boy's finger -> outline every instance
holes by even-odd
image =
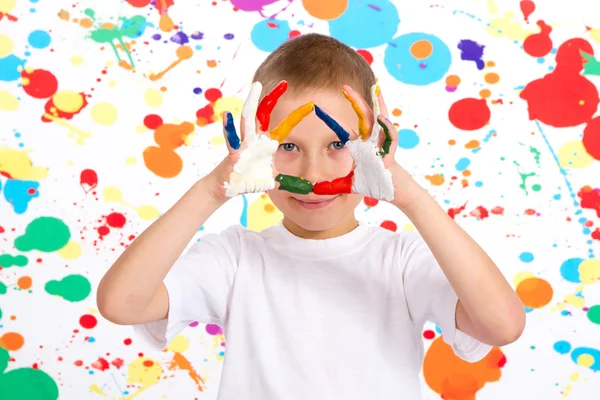
[[[277,127],[270,132],[270,137],[275,140],[281,143],[290,133],[292,129],[314,110],[314,103],[310,102],[301,106],[288,115]]]
[[[319,107],[316,104],[314,108],[316,116],[319,118],[332,130],[334,131],[342,143],[346,143],[350,138],[350,134],[330,116],[324,111]]]
[[[242,109],[241,130],[241,140],[244,141],[247,135],[254,137],[256,134],[256,118],[257,110],[262,89],[262,84],[257,81],[252,84],[251,89]]]
[[[381,154],[383,158],[388,155],[394,156],[397,147],[398,141],[398,135],[397,131],[395,127],[389,119],[382,114],[381,114],[377,121],[381,127],[384,135],[380,135],[379,143],[378,147],[382,149]]]
[[[383,97],[380,89],[378,85],[376,91],[377,98],[377,102],[379,106],[380,112],[383,115],[387,118],[389,118],[389,114],[388,109],[383,98]]]
[[[259,122],[260,130],[264,132],[268,131],[270,120],[271,113],[273,110],[279,99],[286,91],[288,87],[288,83],[284,80],[279,83],[270,93],[265,96],[258,106],[256,116]]]
[[[237,133],[234,122],[233,115],[229,112],[223,112],[223,126],[224,134],[228,148],[229,154],[234,154],[241,146],[241,142],[240,138]]]
[[[374,121],[373,113],[364,99],[348,85],[344,85],[343,90],[343,94],[350,103],[359,120],[358,130],[362,140],[367,140],[371,132]]]

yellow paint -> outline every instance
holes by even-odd
[[[513,286],[516,288],[519,284],[522,281],[529,278],[535,277],[535,275],[533,273],[525,271],[517,273],[513,279]]]
[[[584,284],[592,284],[596,282],[596,281],[600,279],[600,259],[589,259],[582,261],[578,268],[581,282]]]
[[[410,224],[405,224],[403,228],[403,231],[414,231],[416,230],[414,225]]]
[[[575,372],[571,374],[570,379],[570,380],[574,382],[578,380],[580,378],[580,374],[579,372]]]
[[[363,141],[367,140],[369,136],[369,131],[367,127],[364,113],[358,104],[355,99],[354,99],[345,91],[343,91],[343,94],[347,100],[351,103],[353,109],[359,119],[358,124],[359,134]]]
[[[148,128],[144,125],[140,125],[136,127],[136,132],[142,134],[140,133],[144,133],[148,131]]]
[[[595,362],[595,360],[593,356],[589,354],[583,354],[577,358],[577,364],[584,367],[588,367],[592,366]]]
[[[137,392],[126,398],[128,400],[133,399],[150,387],[158,382],[163,372],[161,365],[155,360],[145,357],[139,357],[129,365],[128,370],[127,383],[131,385],[141,385],[141,388]]]
[[[63,119],[47,113],[45,112],[44,117],[61,126],[65,127],[71,131],[70,137],[77,137],[76,142],[78,145],[82,145],[85,143],[85,139],[92,137],[91,133],[82,130],[71,124],[67,122]]]
[[[302,121],[308,115],[313,112],[314,108],[314,103],[310,102],[299,107],[291,113],[274,129],[270,133],[271,138],[280,142],[280,143],[291,133],[292,129]]]
[[[0,0],[0,12],[7,14],[9,14],[14,8],[16,4],[16,0]]]
[[[111,88],[112,88],[116,87],[117,83],[115,80],[110,80],[109,83],[108,83]]]
[[[122,197],[122,193],[120,189],[116,187],[112,186],[109,186],[104,189],[103,193],[103,197],[106,202],[121,202],[123,198]]]
[[[135,157],[129,156],[131,157],[127,157],[126,161],[125,161],[127,165],[134,165],[137,161]]]
[[[8,173],[13,179],[38,181],[48,176],[48,169],[43,167],[33,166],[26,152],[12,149],[7,147],[0,147],[0,171]]]
[[[156,108],[161,106],[163,102],[163,98],[162,94],[159,90],[152,88],[150,88],[145,91],[144,99],[147,105],[151,107]]]
[[[0,58],[3,58],[9,55],[13,52],[14,46],[12,41],[11,38],[3,34],[0,34]]]
[[[159,210],[152,206],[148,205],[140,206],[137,210],[138,215],[142,220],[149,221],[157,219],[160,214]]]
[[[9,111],[16,111],[19,107],[19,102],[15,96],[14,96],[10,93],[6,91],[0,91],[0,110]]]
[[[74,113],[80,110],[84,103],[83,96],[79,93],[69,90],[65,90],[57,92],[53,95],[52,100],[57,109],[64,112],[69,113]]]
[[[494,37],[500,37],[505,36],[512,40],[522,41],[530,35],[539,31],[539,27],[536,31],[526,31],[523,27],[520,22],[511,22],[515,17],[515,11],[507,11],[503,17],[491,20],[490,25],[486,29],[489,34]]]
[[[262,194],[260,198],[251,203],[248,208],[248,229],[259,232],[269,227],[279,224],[283,217],[283,213],[277,209],[266,194]]]
[[[73,65],[78,66],[83,64],[84,63],[84,59],[82,57],[78,56],[72,56],[70,60]]]
[[[566,169],[570,168],[577,169],[585,168],[592,164],[594,160],[587,152],[584,147],[581,140],[574,140],[565,143],[558,151],[558,156],[561,166]]]
[[[62,249],[58,250],[58,253],[63,259],[68,260],[73,260],[78,258],[82,253],[82,249],[81,245],[76,242],[72,241],[69,241]]]
[[[105,102],[101,102],[93,106],[91,110],[91,116],[93,121],[101,125],[110,126],[114,124],[118,118],[118,114],[116,109],[111,103]]]
[[[223,145],[225,143],[225,139],[223,135],[219,135],[217,136],[213,136],[211,139],[211,144],[217,146]]]
[[[190,344],[189,340],[184,336],[182,335],[177,335],[171,342],[167,347],[168,350],[173,352],[176,353],[183,353],[189,348]]]
[[[565,297],[565,303],[566,303],[572,306],[580,309],[584,307],[585,307],[585,299],[574,294],[570,294],[566,296]]]
[[[600,44],[600,29],[591,29],[589,32],[591,36],[592,39],[599,44]]]
[[[92,392],[100,395],[106,397],[107,395],[98,385],[94,384],[92,384],[89,389]]]
[[[497,14],[499,11],[498,7],[496,5],[494,0],[488,0],[487,3],[488,9],[488,13],[491,14]]]
[[[227,111],[231,113],[234,119],[240,119],[244,102],[242,99],[235,97],[222,97],[217,99],[213,106],[215,117],[215,121],[222,121],[222,116],[225,111]]]

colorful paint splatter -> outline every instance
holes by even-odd
[[[518,343],[493,351],[479,363],[468,365],[453,355],[432,323],[422,332],[427,349],[423,371],[429,399],[591,399],[597,396],[600,361],[600,135],[600,27],[592,3],[562,5],[530,1],[456,1],[450,6],[386,0],[220,0],[196,2],[175,0],[80,1],[0,0],[0,353],[0,399],[99,399],[216,398],[221,364],[226,353],[224,336],[219,326],[192,324],[162,352],[148,354],[137,342],[131,329],[106,322],[95,308],[95,287],[108,267],[144,228],[166,210],[194,181],[208,172],[226,153],[220,120],[225,110],[238,119],[254,68],[279,44],[309,32],[327,33],[350,45],[373,66],[400,134],[398,159],[487,250],[513,284],[528,313],[527,329]],[[198,230],[198,237],[236,223],[258,231],[278,222],[282,216],[265,195],[246,195],[229,202],[221,218]],[[356,212],[362,221],[395,231],[414,229],[401,214],[368,197]]]

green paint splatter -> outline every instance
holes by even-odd
[[[7,293],[7,286],[2,282],[0,282],[0,295],[3,295]]]
[[[38,250],[44,252],[51,252],[56,251],[64,247],[68,242],[70,238],[70,232],[68,226],[62,221],[53,217],[40,217],[30,222],[26,229],[25,234],[15,239],[14,244],[17,249],[24,252],[34,250]]]
[[[0,319],[2,319],[2,314],[3,316],[2,310],[0,307]]]
[[[583,75],[595,75],[600,76],[600,61],[596,60],[593,56],[584,52],[580,50],[580,52],[583,57],[586,61],[584,65],[584,70]]]
[[[596,324],[600,324],[600,305],[595,305],[591,307],[590,307],[587,314],[588,319],[592,322]]]
[[[541,154],[539,150],[532,146],[529,146],[529,148],[530,152],[534,154],[536,164],[537,164],[539,168],[540,165],[540,158]]]
[[[52,280],[46,283],[45,288],[46,292],[50,294],[59,296],[71,302],[76,302],[81,301],[88,297],[91,291],[91,285],[88,279],[81,275],[69,275],[65,277],[60,281]]]
[[[123,37],[133,38],[134,39],[140,37],[144,32],[147,25],[148,25],[144,16],[138,15],[129,18],[120,18],[120,25],[109,28],[100,28],[96,29],[91,32],[91,39],[98,43],[105,44],[110,44],[119,62],[122,62],[117,49],[114,43],[115,39],[119,43],[128,57],[131,67],[135,68],[133,60],[127,47],[123,41]],[[90,14],[94,15],[94,11],[90,9],[85,10],[86,15]]]
[[[5,349],[0,348],[0,396],[2,400],[54,400],[58,399],[59,393],[58,386],[51,376],[39,369],[27,368],[20,368],[4,373],[8,366],[9,354]]]
[[[92,9],[88,8],[84,10],[84,15],[88,16],[88,17],[94,21],[95,21],[95,11]]]
[[[23,267],[27,265],[28,263],[28,258],[22,255],[13,256],[8,254],[3,254],[1,255],[0,256],[0,267],[5,268],[9,268],[13,266]]]
[[[529,194],[526,183],[527,179],[536,175],[535,172],[529,173],[523,173],[520,165],[517,161],[513,161],[513,163],[517,166],[519,175],[520,175],[521,181],[521,185],[520,183],[519,187],[524,190],[526,195],[528,195]]]
[[[532,186],[532,190],[538,192],[541,190],[541,185],[539,184],[535,184]]]

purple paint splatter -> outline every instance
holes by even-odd
[[[478,69],[480,70],[484,69],[485,65],[483,59],[483,54],[485,46],[481,45],[476,42],[471,40],[466,39],[459,42],[458,47],[461,51],[461,59],[467,61],[474,61],[476,64]]]
[[[240,10],[245,11],[262,11],[262,8],[267,5],[272,4],[279,0],[231,0],[232,5]]]
[[[230,40],[234,38],[234,34],[230,33],[228,33],[224,35],[224,37],[226,40]]]
[[[201,32],[196,32],[191,35],[192,40],[193,39],[196,40],[200,40],[204,38],[204,34]]]
[[[206,332],[211,335],[221,335],[222,333],[222,329],[217,325],[211,324],[207,324],[206,327]]]
[[[172,37],[171,37],[170,41],[178,44],[183,45],[189,42],[189,38],[188,37],[184,32],[180,31],[179,31]]]

